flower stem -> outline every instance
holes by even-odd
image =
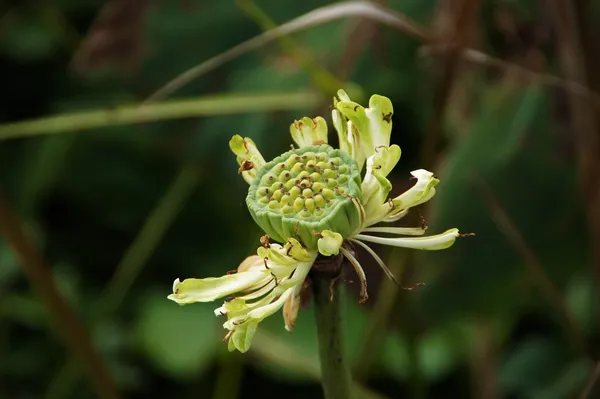
[[[313,291],[314,297],[321,372],[321,381],[326,399],[348,399],[352,398],[350,369],[343,351],[343,346],[341,330],[340,294],[339,283],[340,279],[324,271],[315,271],[312,275]]]

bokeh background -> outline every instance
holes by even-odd
[[[252,222],[243,201],[247,189],[227,144],[233,133],[253,138],[268,160],[289,148],[288,124],[301,117],[323,115],[330,121],[329,105],[337,88],[346,88],[354,99],[365,105],[373,92],[392,98],[394,109],[392,142],[401,145],[403,156],[391,177],[396,194],[411,186],[409,171],[425,167],[441,178],[437,196],[419,212],[413,211],[400,225],[420,225],[420,212],[434,234],[452,226],[477,235],[460,239],[451,249],[430,254],[376,248],[404,284],[428,283],[414,291],[398,290],[367,257],[361,254],[369,281],[370,301],[360,306],[350,270],[344,300],[345,342],[361,398],[600,398],[594,385],[600,371],[595,359],[599,351],[597,285],[600,276],[599,157],[598,67],[600,3],[586,0],[383,0],[361,8],[336,8],[331,22],[316,24],[317,8],[337,3],[318,0],[289,2],[270,0],[54,0],[8,0],[0,8],[0,398],[72,398],[113,397],[244,398],[321,398],[313,310],[303,309],[293,334],[286,333],[280,313],[262,323],[250,353],[227,353],[221,319],[213,317],[214,303],[180,307],[166,299],[175,278],[217,276],[233,269],[258,246],[261,233]],[[175,76],[287,21],[300,17],[313,26],[280,40],[264,43],[202,73],[175,91],[147,99]]]

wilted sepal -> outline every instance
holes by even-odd
[[[217,299],[234,294],[251,288],[265,281],[269,276],[260,270],[242,272],[215,278],[196,279],[192,278],[182,281],[175,279],[173,286],[173,294],[169,295],[168,298],[182,305],[198,302],[211,302]]]
[[[365,108],[349,99],[340,101],[335,104],[336,109],[346,118],[347,118],[358,131],[358,136],[354,142],[354,158],[361,169],[366,159],[375,153],[376,148],[383,146],[388,147],[390,143],[392,124],[393,107],[391,101],[386,97],[378,95],[373,95],[369,101],[369,108]],[[346,94],[344,98],[348,98]]]
[[[286,330],[290,332],[293,330],[296,321],[298,316],[298,312],[301,304],[301,294],[304,284],[299,284],[294,287],[292,293],[287,300],[284,305],[283,310],[283,314],[285,326]]]
[[[256,327],[263,319],[273,314],[281,308],[293,292],[293,288],[287,289],[280,294],[281,289],[276,288],[273,293],[265,298],[258,301],[261,306],[243,304],[242,306],[246,305],[246,309],[240,309],[235,316],[231,317],[230,311],[227,312],[228,319],[222,326],[231,331],[230,341],[233,341],[233,346],[241,352],[245,352],[249,349]],[[227,302],[224,308],[228,308]]]
[[[397,220],[397,215],[411,208],[426,202],[432,198],[435,194],[435,186],[439,183],[439,179],[434,177],[433,173],[423,169],[412,171],[411,175],[417,179],[417,183],[407,191],[395,198],[391,200],[393,207],[384,220],[385,221],[392,221]]]
[[[442,234],[424,237],[409,237],[391,238],[377,237],[369,235],[359,234],[355,236],[357,240],[392,246],[423,250],[440,250],[448,248],[453,245],[456,239],[460,235],[458,229],[454,228],[446,231]]]
[[[294,121],[290,126],[290,131],[292,138],[300,148],[315,145],[326,144],[328,139],[327,134],[327,123],[323,117],[317,117],[313,119],[305,117],[298,121]]]
[[[254,179],[259,169],[266,163],[265,161],[252,139],[248,138],[243,138],[238,135],[234,135],[229,143],[230,148],[236,156],[236,160],[240,166],[239,172],[240,171],[245,181],[250,184]]]
[[[343,237],[339,233],[333,232],[329,230],[323,230],[321,234],[317,244],[319,253],[325,256],[331,256],[338,255],[343,242]]]
[[[228,349],[231,353],[236,349],[242,353],[247,352],[250,348],[253,338],[258,327],[258,322],[248,322],[239,326],[231,332],[228,343]]]
[[[400,148],[396,144],[389,147],[380,147],[373,155],[368,158],[366,172],[362,185],[362,203],[365,210],[365,221],[364,225],[367,226],[377,223],[390,211],[391,206],[382,206],[387,200],[388,195],[392,188],[392,185],[386,177],[394,167],[400,158],[401,152]]]

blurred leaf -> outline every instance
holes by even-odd
[[[178,306],[166,298],[168,291],[164,293],[157,293],[149,295],[146,300],[141,302],[139,309],[140,314],[136,328],[138,341],[141,348],[155,366],[164,372],[178,378],[189,378],[197,374],[212,360],[217,345],[221,344],[221,340],[216,331],[215,318],[212,304],[195,304],[191,306]]]
[[[16,278],[19,273],[19,266],[16,258],[10,247],[6,243],[2,238],[0,241],[0,287],[4,288],[10,285]]]
[[[8,25],[7,28],[0,37],[0,51],[6,55],[22,61],[28,61],[30,62],[49,57],[58,46],[58,38],[53,30],[37,15],[29,12],[28,15],[20,14],[15,10],[6,14],[4,23]]]
[[[552,382],[556,374],[561,368],[561,364],[563,360],[560,346],[555,342],[542,336],[536,336],[528,339],[522,342],[511,352],[500,370],[499,379],[499,384],[506,394],[518,394],[524,397],[533,397],[533,395],[539,388]]]
[[[577,397],[582,390],[586,383],[587,378],[593,367],[593,362],[588,359],[580,359],[569,363],[556,374],[555,379],[532,395],[532,399],[552,399],[573,398]]]
[[[595,281],[583,275],[576,275],[571,280],[567,286],[565,297],[566,304],[577,323],[580,326],[585,330],[591,332],[596,323],[595,316],[597,313],[597,293],[595,290],[596,286]]]
[[[397,378],[401,380],[406,380],[411,373],[410,367],[411,367],[408,344],[408,342],[405,335],[400,333],[389,333],[385,339],[385,343],[381,352],[383,367],[389,372]]]
[[[450,371],[455,364],[458,358],[459,347],[456,338],[452,336],[452,332],[447,329],[429,330],[424,336],[419,339],[418,344],[418,349],[419,363],[426,380],[435,381]]]

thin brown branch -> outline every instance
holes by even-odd
[[[596,383],[600,377],[600,362],[597,362],[588,379],[584,388],[578,398],[579,399],[586,399],[590,398],[593,390]]]
[[[422,147],[421,159],[425,168],[430,168],[438,148],[440,140],[443,135],[444,118],[457,73],[463,49],[469,45],[468,41],[472,34],[479,8],[479,0],[438,0],[438,27],[435,34],[437,40],[445,50],[442,54],[438,54],[433,73],[433,105],[425,137],[425,141]]]
[[[74,312],[69,306],[60,293],[55,284],[52,275],[37,251],[24,232],[20,222],[11,209],[0,193],[0,234],[5,238],[17,257],[26,275],[53,319],[55,326],[65,345],[79,362],[91,383],[98,398],[109,399],[119,398],[117,388],[108,371],[101,357],[94,348],[90,336]]]
[[[497,388],[497,362],[494,341],[494,329],[491,320],[482,319],[477,321],[474,326],[475,330],[474,350],[472,355],[473,391],[473,397],[480,399],[494,399],[498,397]]]
[[[489,185],[476,173],[473,177],[473,182],[478,189],[484,203],[490,212],[491,217],[496,224],[501,233],[505,236],[514,249],[521,257],[526,270],[533,282],[537,284],[548,301],[555,309],[560,316],[564,320],[567,332],[576,348],[582,353],[585,353],[585,341],[583,333],[570,312],[560,292],[553,284],[535,254],[530,248],[525,239],[518,228],[497,200]]]

